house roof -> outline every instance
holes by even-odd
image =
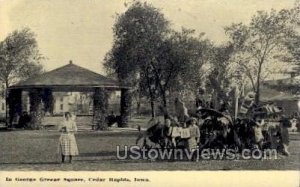
[[[260,90],[261,96],[261,100],[264,101],[268,101],[285,100],[298,100],[299,98],[299,96],[288,92],[279,91],[275,89],[264,86],[262,87],[261,88],[261,92]]]
[[[38,88],[48,88],[62,90],[77,90],[78,88],[85,89],[98,88],[96,87],[103,88],[116,89],[127,88],[130,86],[122,85],[117,81],[113,79],[104,76],[74,64],[70,60],[70,63],[66,65],[35,77],[31,77],[24,81],[22,81],[8,88],[11,89],[15,89],[19,88],[23,89]]]
[[[265,80],[263,84],[267,87],[275,89],[280,91],[293,93],[296,94],[300,95],[300,76],[294,76],[296,77],[282,79],[274,80],[270,80],[266,81]]]
[[[291,78],[286,78],[282,79],[272,80],[264,81],[264,84],[272,86],[278,85],[291,86],[300,86],[300,76],[296,76]]]

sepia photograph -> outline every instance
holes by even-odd
[[[247,171],[300,171],[300,0],[222,0],[172,0],[166,1],[150,0],[0,0],[0,171],[91,171]],[[69,182],[91,181],[128,182],[148,183],[151,179],[137,175],[136,177],[88,178],[63,178],[57,179]],[[12,179],[5,175],[7,181],[55,181],[55,179],[17,177]]]

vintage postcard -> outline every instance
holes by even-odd
[[[97,186],[101,185],[110,186],[118,185],[147,186],[165,185],[176,186],[192,186],[196,184],[208,186],[240,185],[245,186],[299,186],[300,173],[300,0],[165,0],[0,0],[0,186]]]

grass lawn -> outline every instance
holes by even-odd
[[[80,155],[75,158],[73,164],[60,164],[60,155],[58,155],[58,145],[59,133],[54,131],[48,131],[44,130],[36,131],[4,131],[0,132],[0,170],[3,171],[41,170],[52,171],[56,170],[67,171],[73,170],[78,171],[125,170],[254,170],[258,169],[267,170],[300,170],[300,138],[299,134],[295,135],[291,135],[290,153],[290,157],[280,157],[276,160],[200,160],[199,162],[187,161],[173,161],[161,160],[157,161],[145,160],[118,160],[116,157],[116,146],[134,145],[138,132],[134,131],[114,132],[95,132],[89,131],[76,134]]]

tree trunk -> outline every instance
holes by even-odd
[[[9,113],[8,109],[9,111],[9,106],[8,101],[9,103],[8,98],[8,90],[7,90],[9,85],[8,80],[9,79],[6,79],[5,84],[5,108],[6,106],[5,110],[5,114],[6,126],[9,126],[10,125],[9,120]]]
[[[155,114],[155,104],[153,100],[153,99],[150,100],[151,110],[151,116],[153,119],[156,115]]]
[[[43,93],[43,97],[42,98],[44,105],[45,108],[45,112],[47,112],[52,115],[53,114],[54,104],[54,99],[53,94],[51,89],[45,89]]]
[[[29,93],[30,101],[30,110],[31,118],[30,127],[33,129],[38,129],[41,127],[43,115],[42,100],[42,90],[40,89],[31,89]]]
[[[132,102],[130,92],[128,89],[122,89],[121,92],[121,108],[120,106],[121,120],[120,125],[121,127],[125,127],[129,125],[128,124],[130,114],[131,106]]]
[[[258,106],[260,103],[260,85],[261,73],[262,63],[259,63],[259,65],[257,77],[256,93],[255,98],[255,104]]]
[[[137,115],[140,115],[140,111],[141,103],[140,101],[137,101],[136,106],[136,111]]]
[[[152,91],[151,86],[149,79],[148,80],[147,84],[148,83],[147,87],[148,85],[148,90],[150,95],[150,99],[151,111],[151,115],[153,119],[156,115],[155,114],[155,106],[154,99],[154,95]]]
[[[167,101],[166,95],[164,91],[163,91],[162,95],[163,103],[164,114],[164,118],[167,119],[168,118],[168,114]]]
[[[19,117],[21,115],[22,111],[22,90],[18,89],[12,89],[14,90],[10,90],[7,100],[9,108],[9,125],[12,125],[13,121]]]
[[[97,128],[97,130],[107,130],[108,127],[105,119],[107,114],[108,104],[108,97],[106,92],[107,91],[102,88],[96,88],[94,94],[94,110],[93,123]]]

